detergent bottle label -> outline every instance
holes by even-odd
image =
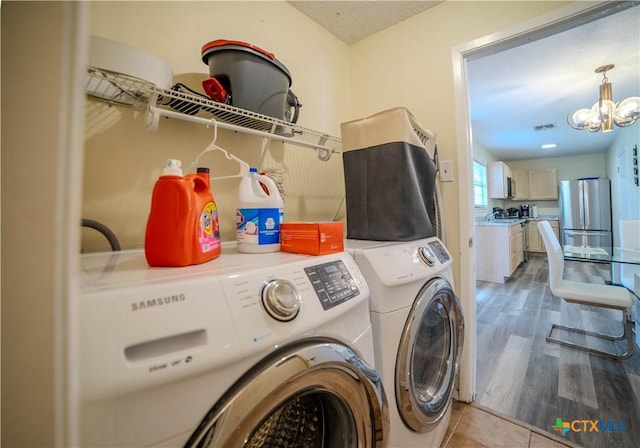
[[[220,239],[219,222],[216,205],[212,202],[208,202],[203,208],[198,223],[198,236],[199,246],[203,254],[219,248],[221,244]]]
[[[280,225],[282,221],[282,213],[280,209],[276,208],[246,208],[244,209],[237,209],[237,241],[242,244],[255,245],[265,245],[278,244],[280,241]]]

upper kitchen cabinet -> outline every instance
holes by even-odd
[[[515,190],[513,200],[526,200],[530,199],[530,190],[529,171],[519,171],[513,170],[513,186]]]
[[[488,197],[494,199],[505,199],[513,197],[511,182],[512,180],[512,174],[511,169],[503,162],[499,161],[497,162],[489,162],[487,166],[488,182]]]
[[[549,169],[542,169],[529,171],[529,199],[536,200],[558,200],[558,185],[556,169],[554,167]]]
[[[512,185],[514,193],[512,200],[558,200],[557,173],[555,168],[544,169],[540,169],[528,171],[518,170],[513,171],[513,178]]]

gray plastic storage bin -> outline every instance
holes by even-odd
[[[288,69],[269,52],[246,42],[225,40],[221,39],[207,43],[202,48],[202,61],[209,66],[209,75],[215,79],[209,84],[207,93],[218,101],[228,102],[233,106],[290,122],[295,122],[299,105],[295,96],[289,90],[292,80]]]

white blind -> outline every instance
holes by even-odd
[[[488,208],[487,180],[487,173],[486,166],[483,164],[474,160],[473,163],[473,168],[474,178],[473,182],[474,188],[474,204],[475,208]]]

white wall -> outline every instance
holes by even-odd
[[[635,185],[633,169],[637,167],[640,171],[640,166],[633,166],[633,148],[638,146],[638,157],[640,161],[640,141],[637,123],[631,127],[623,128],[614,128],[617,136],[613,144],[606,154],[606,160],[608,177],[612,180],[611,189],[612,193],[613,227],[614,245],[619,244],[619,220],[640,220],[640,186]]]
[[[606,158],[604,153],[594,154],[576,156],[558,157],[551,157],[535,159],[506,161],[507,165],[513,170],[521,170],[525,171],[537,169],[556,168],[558,182],[564,180],[571,180],[584,177],[608,177],[606,167]],[[514,201],[504,200],[505,207],[519,207],[521,203],[525,203],[538,206],[538,211],[540,215],[559,215],[559,209],[558,201]]]
[[[552,168],[556,168],[558,181],[565,180],[571,180],[583,177],[607,177],[606,162],[605,154],[604,153],[573,156],[538,158],[534,159],[506,161],[509,167],[515,170],[530,170]]]

